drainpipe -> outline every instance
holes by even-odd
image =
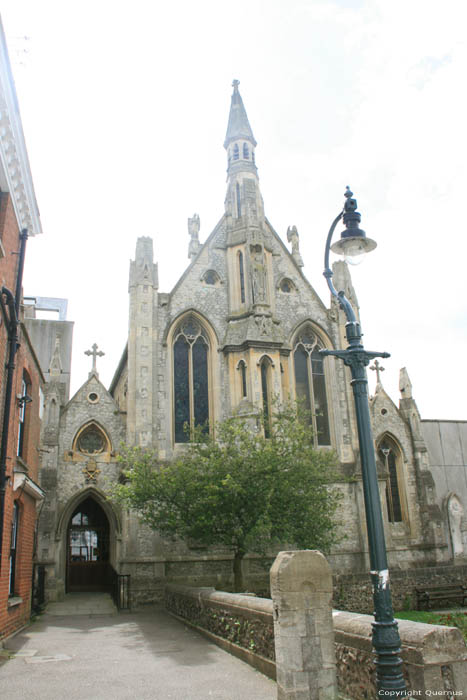
[[[0,306],[6,327],[9,346],[8,351],[8,360],[6,366],[7,374],[5,388],[2,433],[2,439],[0,447],[0,567],[1,569],[5,512],[5,500],[7,481],[6,473],[7,467],[7,457],[12,394],[15,365],[15,356],[19,346],[18,340],[19,313],[24,264],[26,243],[28,236],[27,230],[23,229],[19,235],[20,245],[17,278],[15,298],[8,288],[2,286],[0,298]]]

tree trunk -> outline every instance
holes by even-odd
[[[234,578],[234,592],[240,592],[244,591],[243,572],[242,563],[246,552],[242,550],[236,550],[234,556],[233,566]]]

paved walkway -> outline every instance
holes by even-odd
[[[4,700],[134,700],[276,700],[276,684],[243,662],[225,652],[194,631],[168,615],[162,608],[140,613],[118,614],[89,614],[81,605],[81,614],[63,615],[45,613],[22,632],[9,640],[6,644],[8,651],[0,649],[0,697]]]

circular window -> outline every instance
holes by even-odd
[[[81,435],[79,436],[77,446],[79,451],[85,454],[91,455],[100,453],[104,451],[106,445],[106,441],[101,431],[96,426],[90,426],[89,428],[85,429]]]
[[[381,411],[381,415],[385,416],[388,412],[386,408],[382,408]]]
[[[92,403],[97,403],[99,399],[99,395],[97,393],[93,392],[92,392],[87,396],[88,400]]]

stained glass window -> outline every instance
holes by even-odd
[[[317,445],[331,445],[329,421],[323,358],[319,355],[319,350],[322,346],[311,328],[307,325],[296,337],[294,353],[295,386],[297,399],[303,402],[305,409],[311,412],[311,421]]]
[[[196,319],[191,317],[181,324],[175,335],[176,339],[173,348],[174,372],[174,412],[175,442],[187,442],[190,438],[190,428],[201,425],[208,430],[209,416],[209,404],[208,357],[209,347],[206,334]]]
[[[103,452],[106,446],[106,440],[101,430],[95,425],[90,425],[89,427],[85,428],[78,438],[77,444],[77,448],[80,452],[91,455]]]

